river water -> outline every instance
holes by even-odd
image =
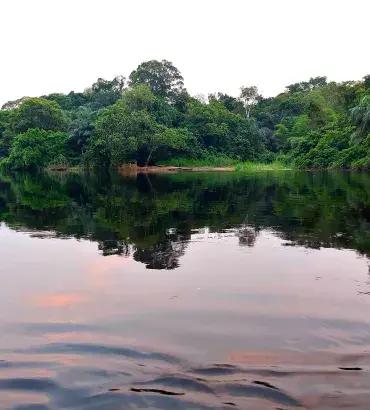
[[[0,275],[0,408],[9,409],[253,409],[369,409],[370,398],[370,175],[363,173],[282,172],[242,175],[227,173],[187,173],[130,177],[86,174],[14,175],[0,176]]]

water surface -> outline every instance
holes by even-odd
[[[370,175],[363,173],[329,173],[279,172],[242,175],[228,173],[156,175],[127,178],[117,175],[13,175],[0,177],[0,250],[1,254],[0,343],[0,407],[7,409],[258,409],[334,409],[343,408],[368,409],[370,400],[370,284],[369,267],[370,245]]]

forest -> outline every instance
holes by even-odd
[[[231,96],[221,92],[192,96],[187,92],[182,74],[171,62],[153,60],[141,63],[128,77],[118,76],[109,81],[101,78],[82,92],[55,93],[38,97],[25,97],[5,103],[0,110],[0,166],[2,170],[37,170],[75,167],[86,168],[115,168],[122,164],[153,165],[184,165],[188,164],[243,167],[246,163],[280,164],[298,169],[370,169],[370,74],[357,81],[333,82],[324,77],[318,77],[289,85],[275,98],[263,98],[256,86],[241,86],[239,96]]]

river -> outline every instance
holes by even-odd
[[[296,408],[328,410],[342,408],[369,409],[370,395],[370,174],[361,173],[279,171],[244,175],[233,173],[188,173],[126,177],[115,174],[49,174],[39,175],[21,174],[0,176],[0,275],[0,408],[40,410],[53,409],[247,409],[286,410]]]

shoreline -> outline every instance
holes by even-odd
[[[146,174],[175,174],[181,172],[186,172],[190,173],[195,172],[234,172],[239,173],[258,172],[281,171],[294,171],[292,170],[309,172],[324,171],[347,172],[365,172],[368,170],[356,169],[301,169],[297,169],[286,167],[277,168],[268,164],[260,164],[256,163],[255,166],[242,167],[234,166],[225,166],[221,167],[207,166],[196,166],[192,167],[184,166],[173,166],[169,165],[141,167],[134,164],[127,164],[121,165],[116,168],[119,174],[123,175]],[[51,172],[62,173],[92,171],[92,168],[76,167],[63,167],[58,166],[54,167],[48,167],[43,169],[44,172]]]
[[[199,172],[203,171],[212,172],[232,172],[236,171],[236,167],[212,167],[208,166],[200,167],[192,167],[170,166],[151,166],[147,167],[137,167],[137,173],[166,173],[189,172]]]

